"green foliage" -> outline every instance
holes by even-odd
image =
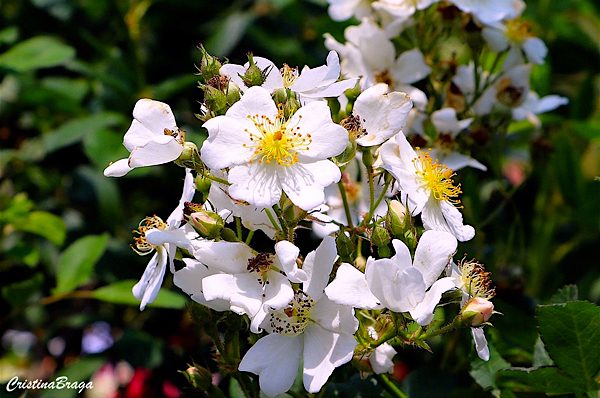
[[[65,44],[56,38],[45,36],[39,36],[21,42],[0,55],[0,68],[5,68],[17,72],[23,72],[62,65],[73,59],[75,55],[75,49]]]
[[[113,284],[99,288],[93,291],[91,296],[95,299],[111,303],[128,305],[139,306],[139,301],[132,295],[132,288],[138,280],[122,280]],[[148,305],[151,308],[184,309],[186,302],[185,297],[170,290],[161,289],[154,302]]]
[[[68,292],[87,282],[92,277],[95,265],[104,253],[108,240],[109,236],[105,234],[96,236],[86,236],[77,240],[68,247],[62,254],[58,262],[56,273],[57,283],[56,287],[53,291],[54,295]]]

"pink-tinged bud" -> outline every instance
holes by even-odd
[[[479,297],[475,297],[470,300],[467,303],[462,309],[461,313],[463,320],[471,326],[476,327],[481,325],[488,321],[492,315],[494,311],[494,307],[493,303],[483,298]]]
[[[204,210],[200,210],[190,214],[188,220],[188,221],[197,232],[203,237],[210,239],[214,239],[220,234],[224,227],[224,220],[216,213]]]

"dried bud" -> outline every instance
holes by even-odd
[[[209,239],[213,239],[219,236],[224,227],[224,220],[216,213],[205,210],[199,210],[189,215],[188,222],[202,237]]]
[[[494,307],[493,303],[483,298],[479,297],[475,297],[468,301],[461,311],[461,316],[464,322],[473,327],[478,327],[487,322],[494,312]]]
[[[257,86],[261,86],[265,81],[267,77],[270,72],[270,66],[262,70],[258,67],[254,61],[252,54],[248,54],[249,65],[246,71],[242,77],[241,75],[242,80],[247,87]]]
[[[198,151],[197,146],[192,142],[187,141],[183,145],[183,150],[178,159],[176,159],[174,163],[182,167],[190,168],[194,168],[201,163],[200,157]]]
[[[212,376],[210,372],[206,369],[202,367],[194,366],[190,366],[186,371],[181,372],[185,377],[190,384],[195,388],[204,391],[211,387],[212,381]]]

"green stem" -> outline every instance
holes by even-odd
[[[343,203],[345,213],[347,220],[348,226],[350,229],[354,228],[352,220],[352,217],[350,209],[348,200],[346,194],[346,190],[341,180],[339,183],[338,181],[338,186]]]
[[[371,220],[375,211],[385,196],[389,187],[391,181],[387,181],[384,185],[384,186],[379,196],[375,202],[371,206],[367,215],[363,221],[362,224],[366,226]]]
[[[376,374],[375,376],[377,379],[389,393],[396,397],[403,398],[408,398],[408,395],[401,390],[389,377],[387,374]]]
[[[216,177],[209,173],[206,173],[204,176],[210,180],[216,182],[227,185],[229,186],[230,184],[227,180]]]
[[[275,229],[276,231],[280,232],[281,230],[281,229],[271,211],[269,208],[265,208],[264,210],[272,225]]]
[[[237,238],[240,242],[241,241],[243,240],[243,236],[241,220],[239,217],[234,217],[236,226],[236,232]]]
[[[248,234],[246,239],[245,242],[246,245],[250,245],[251,242],[254,235],[255,231],[251,230]]]

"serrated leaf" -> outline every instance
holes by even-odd
[[[56,273],[57,277],[57,287],[53,290],[53,294],[58,294],[68,292],[76,288],[89,280],[93,273],[94,267],[104,252],[108,241],[108,235],[89,235],[79,239],[70,245],[61,255],[59,259]]]
[[[110,285],[99,288],[92,292],[92,297],[99,300],[115,304],[122,304],[135,306],[139,306],[140,302],[133,296],[132,289],[137,280],[123,280]],[[148,305],[148,307],[174,309],[180,309],[185,308],[186,300],[183,296],[168,290],[160,289],[159,293],[154,302]]]
[[[542,392],[548,394],[558,394],[581,393],[586,391],[585,386],[569,376],[556,367],[543,367],[541,368],[513,368],[499,371],[497,379],[497,384],[514,391],[525,392]]]
[[[66,228],[62,218],[50,213],[42,211],[32,211],[26,218],[19,220],[15,223],[15,228],[18,230],[35,234],[44,237],[56,245],[62,245],[66,235]]]
[[[54,130],[45,134],[42,139],[45,150],[49,153],[70,145],[77,143],[87,136],[98,132],[107,128],[124,122],[125,118],[121,114],[110,112],[103,112],[94,115],[73,119]]]
[[[560,289],[549,299],[548,304],[559,304],[578,300],[578,289],[576,285],[567,285]]]
[[[471,369],[469,373],[474,380],[484,389],[494,388],[494,389],[498,388],[495,382],[495,378],[498,371],[509,368],[510,364],[503,358],[491,344],[488,344],[490,352],[490,357],[489,361],[483,361],[478,358],[471,361]]]
[[[545,348],[543,341],[538,337],[534,346],[533,363],[532,362],[533,367],[553,366],[554,363],[548,354]]]
[[[537,317],[541,338],[549,355],[557,366],[563,371],[587,386],[587,391],[594,391],[600,387],[594,379],[600,371],[600,307],[589,302],[579,301],[574,301],[565,304],[543,305],[537,307]]]
[[[40,36],[28,39],[17,44],[4,53],[0,55],[0,67],[20,72],[30,71],[42,68],[51,67],[62,65],[75,57],[75,49],[65,44],[56,38],[47,36]]]

